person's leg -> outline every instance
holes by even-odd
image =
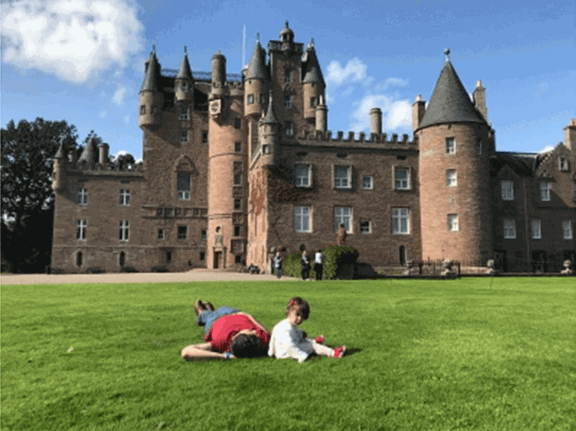
[[[225,315],[233,314],[241,310],[226,306],[222,306],[215,310],[205,310],[200,313],[197,318],[197,322],[200,326],[204,326],[204,334],[206,335],[209,331],[213,323],[219,318]]]
[[[283,276],[282,275],[283,270],[282,269],[278,269],[276,270],[277,274],[277,278],[279,279]]]
[[[323,278],[323,264],[319,264],[319,280],[322,280]]]
[[[315,342],[315,341],[310,340],[314,351],[317,355],[324,356],[333,357],[334,355],[334,349],[331,348]]]

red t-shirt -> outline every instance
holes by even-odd
[[[267,348],[269,342],[270,336],[269,332],[260,328],[249,318],[245,315],[241,314],[235,314],[231,315],[226,315],[219,318],[214,322],[208,333],[205,337],[205,341],[210,343],[215,351],[224,352],[230,350],[230,343],[233,337],[242,330],[255,330],[257,336],[261,342],[262,348]]]

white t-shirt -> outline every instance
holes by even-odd
[[[270,339],[268,355],[278,358],[297,358],[299,362],[303,362],[314,350],[312,341],[304,338],[303,331],[290,323],[287,318],[278,323],[273,329],[272,334]]]
[[[320,252],[317,252],[315,255],[315,263],[319,264],[323,264],[324,254]]]

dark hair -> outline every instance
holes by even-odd
[[[257,336],[252,334],[243,334],[239,334],[233,338],[230,344],[230,350],[233,355],[237,358],[250,358],[262,355],[261,354],[260,347],[260,342]]]
[[[295,307],[299,309],[302,313],[303,320],[307,320],[309,316],[310,312],[310,308],[308,302],[303,299],[304,298],[298,297],[293,297],[295,298],[291,298],[288,304],[287,309],[287,313],[291,308]]]

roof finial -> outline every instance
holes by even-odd
[[[450,49],[449,48],[445,48],[444,51],[445,56],[445,60],[446,62],[450,61],[450,56],[449,58],[450,53]]]
[[[157,45],[153,44],[152,49],[152,53],[154,53],[155,55],[156,51],[156,46]]]
[[[260,43],[260,35],[259,31],[256,35],[257,39],[257,42]]]
[[[289,28],[289,22],[290,21],[286,20],[285,25],[286,28]]]
[[[311,38],[311,43],[310,43],[313,48],[315,45],[314,38]]]
[[[184,46],[184,53],[187,54],[187,46]]]

